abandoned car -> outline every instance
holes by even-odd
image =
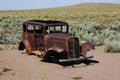
[[[44,59],[42,60],[47,60],[53,57],[59,58],[58,59],[58,61],[61,62],[65,62],[78,61],[85,60],[91,58],[93,58],[93,56],[86,56],[88,50],[93,49],[94,49],[94,46],[90,43],[85,43],[80,45],[79,38],[78,38],[74,36],[69,33],[69,25],[68,23],[63,21],[49,20],[28,20],[23,23],[23,33],[21,42],[19,44],[19,50],[23,50],[25,49],[27,54],[35,54],[40,56]]]

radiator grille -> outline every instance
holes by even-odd
[[[70,38],[68,41],[68,47],[69,49],[68,48],[69,53],[68,53],[70,58],[78,58],[80,53],[80,52],[79,39],[74,37],[75,38]]]

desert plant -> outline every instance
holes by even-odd
[[[79,80],[83,78],[81,77],[74,77],[71,79],[75,80]]]
[[[105,40],[106,51],[109,52],[120,52],[120,41],[115,40],[111,40],[113,41],[106,39],[108,40]]]
[[[0,46],[0,51],[3,50],[4,50],[3,47]]]
[[[5,67],[4,67],[2,71],[3,72],[7,72],[13,70]]]

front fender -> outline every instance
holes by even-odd
[[[85,57],[87,55],[87,51],[89,51],[91,49],[95,49],[94,45],[88,42],[81,44],[81,55]]]
[[[48,59],[52,56],[57,56],[58,58],[58,54],[64,51],[65,50],[59,47],[52,47],[50,48],[49,48],[46,50],[44,56],[43,54],[43,59]]]
[[[46,50],[49,51],[54,51],[58,53],[60,53],[64,51],[64,49],[59,47],[52,47]]]

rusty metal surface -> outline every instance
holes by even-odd
[[[31,53],[31,47],[28,41],[29,40],[23,39],[22,40],[19,45],[19,50],[23,50],[25,48],[27,53],[29,53],[27,54]]]
[[[88,42],[81,44],[81,54],[82,56],[86,56],[87,55],[87,51],[89,51],[91,49],[95,49],[94,45]]]

